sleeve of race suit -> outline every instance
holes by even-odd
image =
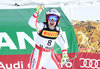
[[[62,32],[61,28],[60,30],[60,34],[58,36],[56,41],[59,46],[61,47],[62,53],[67,53],[68,44],[67,39],[65,32]]]
[[[28,22],[28,23],[32,28],[40,30],[43,28],[44,24],[41,22],[37,22],[38,18],[38,13],[36,12],[32,15],[34,16],[31,16]]]

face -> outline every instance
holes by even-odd
[[[51,20],[48,20],[48,24],[50,28],[54,28],[56,26],[56,22],[53,20],[49,21]]]
[[[58,20],[58,16],[54,15],[50,15],[49,17],[48,15],[48,25],[50,28],[54,28],[55,27]]]

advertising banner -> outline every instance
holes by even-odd
[[[32,28],[28,25],[28,21],[30,17],[31,16],[32,16],[36,9],[34,8],[30,9],[1,9],[0,12],[0,69],[29,69],[29,62],[30,56],[34,48],[35,44],[35,38],[36,30]],[[61,19],[59,25],[61,27],[62,31],[66,37],[66,39],[68,42],[68,47],[69,45],[68,51],[70,58],[75,58],[76,54],[79,51],[78,48],[77,42],[74,30],[72,25],[67,18],[63,12],[60,8],[55,8],[58,9],[60,11],[61,15]],[[55,56],[59,63],[60,66],[61,64],[61,56],[62,58],[61,53],[62,53],[60,48],[58,44],[56,43],[55,42],[54,49]],[[38,19],[39,19],[38,22],[44,22],[45,20],[45,15],[46,17],[45,13],[51,8],[45,8],[41,14],[40,15]],[[69,66],[67,66],[68,67],[72,67],[72,63],[70,61],[71,65]],[[65,66],[62,66],[63,69],[64,69],[63,67]],[[66,65],[65,67],[66,68]]]

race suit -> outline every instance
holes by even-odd
[[[53,53],[53,49],[54,47],[55,41],[58,41],[62,51],[65,52],[63,51],[67,51],[68,46],[67,41],[63,38],[61,28],[57,26],[53,29],[50,29],[47,24],[46,22],[37,22],[38,17],[37,14],[39,13],[35,12],[33,15],[33,16],[30,17],[28,24],[33,28],[38,30],[36,38],[36,39],[35,43],[36,41],[35,47],[31,56],[30,65],[30,69],[41,69],[43,67],[47,69],[61,69],[59,65],[58,64],[58,63],[55,58]]]

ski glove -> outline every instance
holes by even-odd
[[[36,10],[37,13],[40,14],[44,8],[41,4],[40,6],[37,7]]]
[[[61,62],[63,65],[68,63],[69,62],[69,58],[67,54],[68,53],[64,53],[63,55],[62,53],[62,61]]]

